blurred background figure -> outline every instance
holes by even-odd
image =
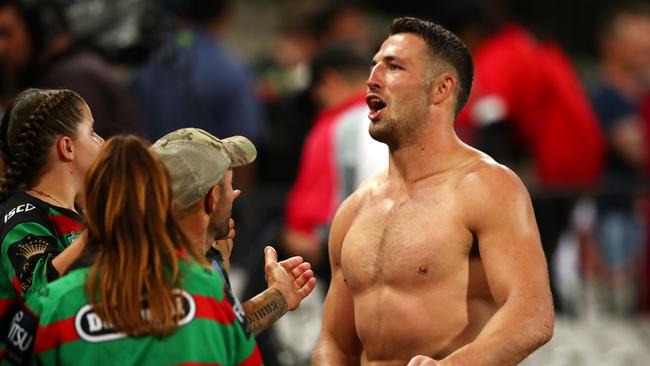
[[[143,63],[134,68],[130,87],[138,105],[143,124],[142,135],[154,140],[170,132],[190,125],[207,131],[218,137],[238,135],[247,136],[259,147],[263,138],[266,125],[261,102],[256,93],[253,74],[245,64],[225,43],[236,15],[235,2],[230,0],[171,0],[161,2],[163,9],[159,12],[167,17],[162,41]],[[256,164],[238,167],[234,185],[246,192],[239,201],[239,206],[235,208],[233,214],[237,227],[238,238],[244,242],[254,242],[252,234],[256,226],[255,208]],[[238,263],[238,255],[234,254],[233,261]]]
[[[637,307],[639,255],[642,249],[643,237],[642,217],[640,210],[640,195],[645,178],[645,165],[648,159],[645,129],[647,124],[641,114],[641,99],[650,89],[650,5],[642,2],[621,2],[608,9],[599,31],[600,70],[601,76],[593,97],[593,104],[607,139],[606,165],[602,177],[597,202],[598,215],[597,232],[597,241],[603,264],[601,302],[606,305],[606,311],[620,315],[630,315]]]
[[[222,38],[230,28],[232,0],[209,1],[199,0],[173,1],[171,8],[177,16],[177,26],[162,45],[134,75],[132,86],[143,120],[143,134],[154,139],[190,123],[217,136],[245,135],[258,142],[264,129],[259,100],[255,95],[251,76],[244,66],[222,45]]]
[[[0,2],[0,59],[2,70],[2,100],[6,101],[26,87],[53,88],[66,88],[77,92],[86,100],[94,114],[96,130],[106,138],[119,133],[136,132],[138,128],[135,107],[129,95],[119,82],[111,66],[97,54],[76,40],[71,31],[67,14],[59,2],[52,0],[39,1],[31,0],[9,0]]]
[[[327,241],[330,223],[336,210],[342,201],[353,192],[357,185],[387,166],[387,149],[372,139],[367,132],[369,122],[367,118],[368,110],[365,100],[369,52],[356,49],[354,44],[337,43],[324,47],[313,60],[311,71],[313,96],[320,110],[304,143],[297,177],[288,195],[285,212],[285,230],[283,238],[283,247],[289,254],[306,256],[316,268],[322,269],[321,277],[329,275],[327,259]]]
[[[265,194],[273,194],[277,197],[273,206],[278,208],[277,213],[281,215],[284,208],[285,197],[296,176],[302,146],[316,114],[321,107],[316,104],[312,86],[316,85],[310,70],[310,65],[316,53],[331,44],[338,43],[354,44],[361,48],[370,48],[372,42],[369,36],[368,23],[366,11],[354,2],[335,1],[322,3],[297,3],[287,9],[289,14],[278,27],[277,35],[273,38],[268,54],[263,56],[257,65],[258,87],[265,102],[267,121],[267,127],[263,145],[260,152],[259,171],[260,183],[264,185]],[[284,161],[279,167],[277,161]]]

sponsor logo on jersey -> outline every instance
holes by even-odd
[[[90,305],[86,305],[77,312],[75,319],[75,328],[80,337],[85,341],[94,343],[114,340],[127,337],[127,335],[113,330],[111,325],[105,322],[95,313]],[[173,289],[176,306],[176,312],[175,316],[180,327],[187,324],[195,317],[196,311],[196,303],[190,294],[183,290]],[[144,305],[141,313],[144,319],[149,319],[149,309]]]
[[[17,213],[28,212],[36,208],[35,207],[35,206],[31,204],[27,203],[26,204],[22,204],[10,210],[4,217],[4,223],[8,223],[6,222]]]
[[[12,320],[7,338],[8,342],[23,352],[27,351],[31,345],[33,340],[33,336],[21,323],[25,314],[24,310],[19,310],[15,315]]]
[[[18,365],[22,365],[31,364],[30,361],[34,345],[34,340],[38,325],[38,318],[31,312],[23,310],[18,310],[14,315],[7,331],[5,330],[6,337],[5,346],[4,361],[9,364]]]

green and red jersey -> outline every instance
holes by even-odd
[[[36,294],[28,298],[24,309],[16,313],[10,325],[4,362],[10,364],[69,365],[192,365],[253,366],[261,365],[262,361],[253,336],[246,326],[238,321],[222,277],[211,268],[205,268],[193,261],[182,259],[180,263],[181,280],[175,291],[179,326],[171,335],[161,338],[145,335],[137,337],[130,337],[114,331],[94,313],[88,299],[87,286],[89,268],[74,269],[64,277],[39,289]]]
[[[0,267],[0,360],[4,351],[4,341],[12,315],[20,306],[21,301],[32,293],[32,289],[36,289],[60,276],[52,264],[52,259],[71,244],[81,233],[84,228],[81,218],[76,212],[44,202],[21,191],[16,191],[0,204],[0,238],[1,242]]]

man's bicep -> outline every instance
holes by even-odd
[[[483,206],[481,215],[478,222],[476,233],[482,262],[490,289],[496,302],[501,305],[511,296],[545,296],[548,291],[548,277],[546,260],[542,248],[538,230],[529,196],[521,181],[515,180],[501,193],[497,194]]]
[[[356,333],[354,330],[354,308],[351,294],[345,280],[345,275],[341,266],[341,259],[343,242],[354,216],[355,212],[353,197],[342,204],[336,214],[332,224],[329,239],[328,248],[332,278],[326,298],[324,309],[323,328],[328,327],[332,330],[337,329],[341,329],[345,333],[350,332],[350,327],[356,339]],[[341,335],[346,338],[346,334]]]

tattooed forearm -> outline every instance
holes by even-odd
[[[256,335],[269,328],[271,324],[277,320],[288,311],[288,306],[286,300],[278,290],[274,288],[270,288],[244,303],[243,306],[245,311],[248,324],[252,332]]]

